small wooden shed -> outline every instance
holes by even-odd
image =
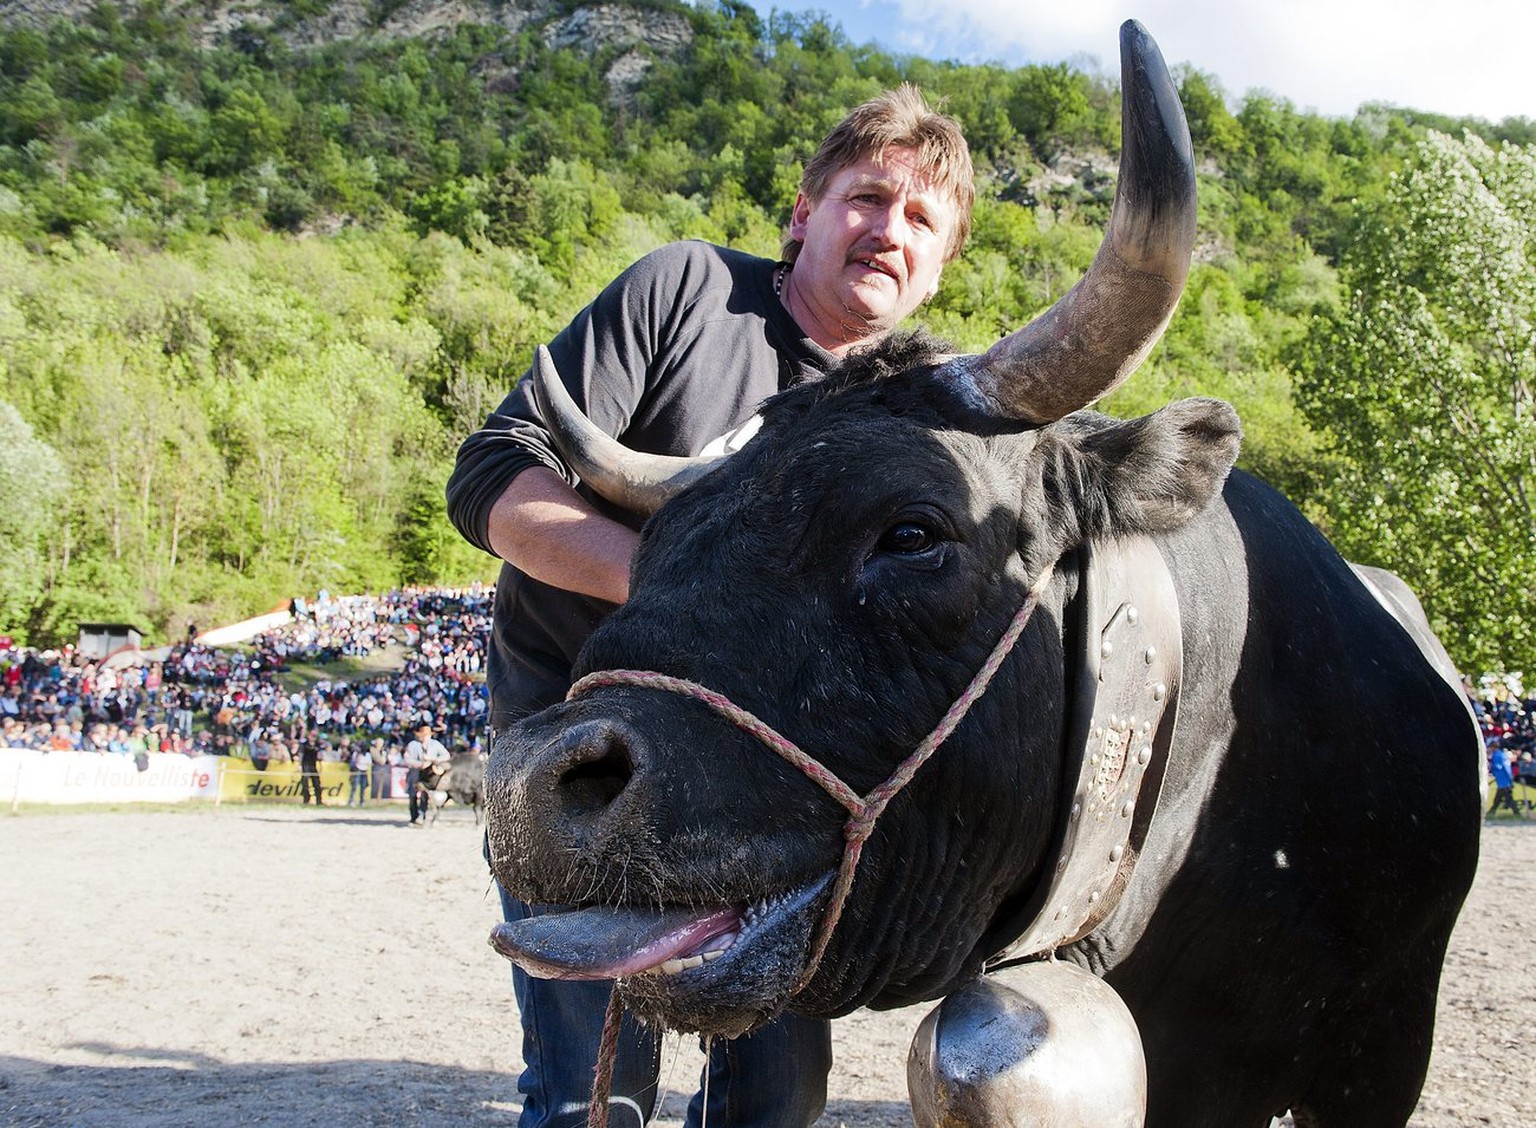
[[[77,650],[81,656],[96,660],[100,660],[122,649],[140,649],[145,632],[133,624],[113,623],[80,623]]]

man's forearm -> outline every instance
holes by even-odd
[[[620,603],[628,597],[629,564],[638,536],[632,529],[601,514],[556,474],[544,467],[530,467],[513,479],[493,507],[488,526],[488,539],[498,555],[540,581],[568,590]]]

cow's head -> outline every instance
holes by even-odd
[[[886,779],[964,690],[1043,571],[1062,562],[1022,640],[959,729],[879,819],[824,959],[791,1005],[814,1015],[935,997],[975,972],[1006,938],[994,930],[1035,892],[1053,835],[1065,712],[1064,612],[1075,591],[1069,550],[1087,540],[1174,529],[1207,505],[1236,457],[1238,426],[1229,406],[1188,400],[1131,423],[1073,411],[1128,375],[1167,323],[1187,269],[1194,204],[1187,131],[1156,47],[1135,24],[1122,31],[1126,105],[1122,176],[1109,237],[1084,282],[1037,321],[976,359],[946,356],[924,337],[899,337],[820,383],[796,388],[769,402],[760,434],[742,451],[677,493],[646,525],[634,565],[631,598],[590,639],[577,670],[641,669],[705,684],[774,727],[862,795]],[[682,1028],[737,1034],[783,1008],[798,985],[843,847],[844,812],[807,776],[695,699],[642,686],[601,687],[530,719],[496,740],[488,780],[491,861],[498,878],[520,898],[578,908],[498,932],[497,943],[543,974],[620,979],[626,1003],[644,1017]],[[632,486],[638,474],[627,464],[611,474]]]

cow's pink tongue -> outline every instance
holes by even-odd
[[[588,909],[549,913],[494,926],[489,939],[491,947],[535,977],[557,979],[613,979],[643,973],[671,959],[692,953],[710,939],[738,929],[742,917],[737,909],[650,911],[621,908],[596,907]]]

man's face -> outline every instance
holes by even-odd
[[[810,335],[820,341],[836,325],[858,337],[891,330],[936,291],[956,214],[955,203],[949,194],[935,187],[917,167],[913,150],[893,146],[878,163],[872,156],[839,170],[829,180],[825,194],[816,202],[799,195],[791,218],[790,233],[803,244],[790,278],[793,296],[789,308]]]

